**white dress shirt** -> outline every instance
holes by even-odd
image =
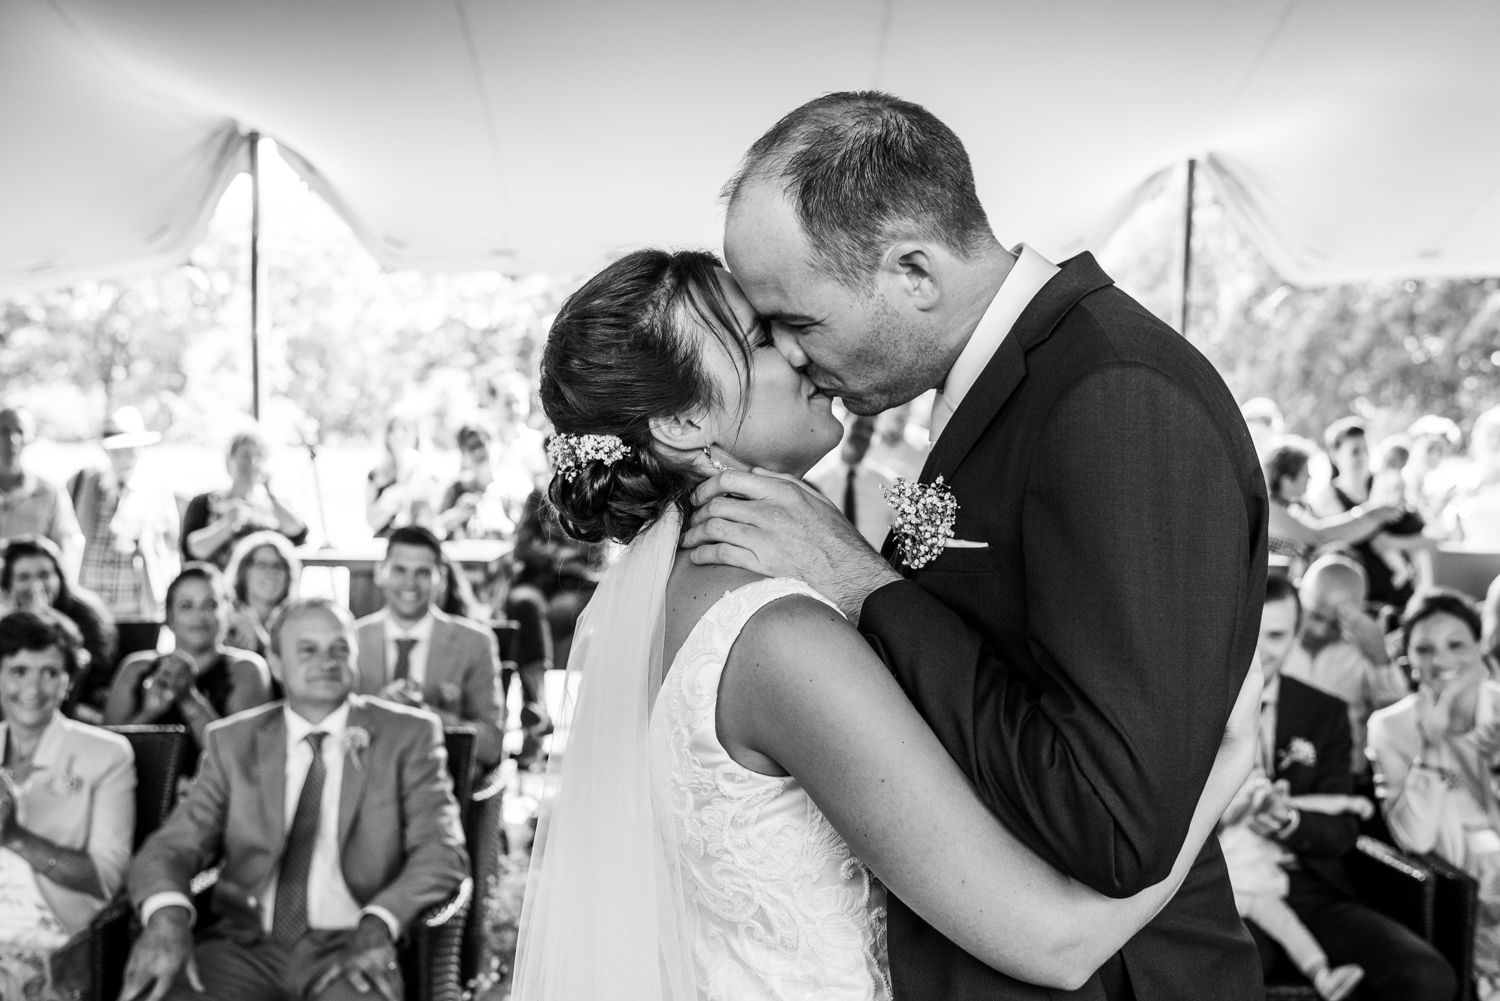
[[[935,444],[950,418],[979,377],[1019,317],[1035,296],[1060,269],[1028,246],[1021,244],[1016,249],[1017,259],[947,376],[933,404],[928,440]]]
[[[394,915],[379,905],[361,908],[351,895],[342,873],[338,835],[340,802],[345,756],[344,739],[350,707],[347,701],[318,724],[311,723],[287,707],[283,708],[287,743],[284,806],[284,833],[289,835],[300,795],[312,762],[312,749],[305,737],[318,730],[327,734],[320,747],[326,771],[321,799],[318,832],[308,875],[307,916],[309,929],[334,930],[355,928],[365,913],[378,915],[389,927],[393,941],[401,929]],[[179,905],[195,911],[188,896],[174,892],[162,892],[149,897],[140,908],[143,926],[155,911],[166,905]],[[272,931],[278,874],[273,873],[263,890],[259,906],[263,930],[269,935]]]
[[[870,544],[877,549],[881,547],[894,521],[894,512],[885,498],[882,488],[889,487],[894,483],[895,475],[883,467],[867,460],[860,463],[855,469],[855,526]],[[847,480],[850,467],[846,462],[840,461],[822,473],[809,476],[809,481],[842,511],[844,502]]]
[[[412,639],[417,641],[410,652],[408,678],[419,689],[425,681],[425,667],[431,649],[435,618],[430,611],[418,622],[409,629],[403,629],[389,610],[385,609],[384,635],[385,639],[385,683],[392,681],[399,654],[397,644],[397,639]]]

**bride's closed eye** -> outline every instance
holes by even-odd
[[[753,350],[774,345],[770,320],[757,316],[749,333],[749,347]]]

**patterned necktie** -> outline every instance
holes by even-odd
[[[858,467],[852,466],[848,469],[843,500],[843,514],[850,523],[854,525],[856,516],[855,483]]]
[[[289,947],[305,934],[308,928],[307,903],[308,878],[318,833],[326,769],[321,754],[321,744],[328,734],[314,731],[305,738],[312,749],[312,760],[301,790],[281,863],[275,897],[272,936],[276,942]]]
[[[397,648],[397,658],[394,670],[393,680],[402,681],[408,678],[411,666],[410,661],[411,653],[418,641],[414,638],[400,638],[395,641]]]

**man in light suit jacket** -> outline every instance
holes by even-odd
[[[272,660],[288,698],[210,724],[193,790],[142,848],[130,870],[128,888],[145,929],[131,952],[122,998],[229,999],[290,996],[325,1001],[368,996],[372,990],[390,1001],[403,995],[394,945],[423,911],[450,898],[469,870],[439,722],[429,713],[353,695],[355,646],[353,622],[346,611],[324,599],[301,599],[290,603],[272,624]],[[217,863],[220,873],[213,895],[215,919],[201,921],[195,945],[190,887],[193,876]]]
[[[476,763],[484,769],[498,763],[502,754],[502,696],[499,690],[499,658],[496,638],[490,630],[467,620],[446,615],[436,605],[437,587],[443,573],[441,543],[424,527],[410,526],[397,529],[389,536],[387,553],[377,575],[387,606],[357,623],[359,653],[356,691],[433,712],[447,725],[471,725],[477,728]]]

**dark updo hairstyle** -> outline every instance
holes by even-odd
[[[674,505],[683,506],[695,484],[688,471],[662,457],[656,450],[650,422],[691,414],[723,403],[701,358],[699,337],[704,333],[717,337],[747,374],[749,346],[719,283],[720,259],[708,252],[647,249],[629,254],[600,271],[566,301],[551,328],[542,358],[540,396],[547,416],[559,434],[615,434],[630,448],[629,455],[610,464],[592,460],[575,470],[571,479],[555,474],[548,493],[566,533],[583,542],[599,542],[609,538],[626,544]]]
[[[72,678],[78,674],[83,662],[80,656],[82,637],[76,626],[61,615],[50,613],[43,615],[21,609],[0,617],[0,663],[22,651],[44,651],[55,646],[61,653],[67,675]]]
[[[1479,642],[1483,633],[1481,616],[1471,600],[1459,592],[1444,588],[1431,588],[1419,591],[1409,601],[1400,620],[1401,646],[1403,652],[1409,652],[1412,632],[1417,624],[1438,614],[1448,614],[1462,621],[1469,629],[1475,641]]]

